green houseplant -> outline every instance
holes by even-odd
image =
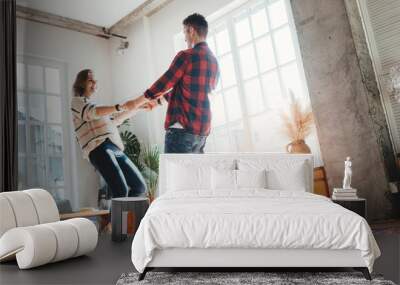
[[[121,138],[125,147],[125,153],[132,161],[138,168],[141,172],[146,182],[148,192],[147,194],[151,202],[153,201],[157,187],[158,183],[159,165],[159,159],[160,151],[158,146],[146,146],[142,148],[138,139],[137,136],[128,130],[120,131]],[[120,126],[129,126],[129,120],[127,120]]]
[[[141,148],[139,140],[138,140],[136,135],[131,132],[131,131],[126,130],[122,132],[121,131],[120,135],[125,148],[124,152],[132,161],[139,169],[141,171],[143,170],[143,166],[141,163],[140,158]]]
[[[142,172],[147,184],[148,191],[148,195],[151,202],[154,200],[156,190],[157,190],[159,171],[159,161],[160,151],[157,145],[153,146],[148,146],[144,147],[140,157],[141,162],[144,166]]]

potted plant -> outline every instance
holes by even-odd
[[[283,113],[282,116],[284,131],[291,141],[286,147],[287,152],[292,153],[311,153],[309,146],[305,142],[305,138],[311,133],[311,129],[313,124],[313,115],[310,107],[303,108],[300,103],[291,90],[289,90],[291,101],[289,108],[289,114]]]
[[[127,155],[138,168],[141,172],[143,170],[143,166],[141,163],[140,158],[141,148],[140,143],[135,134],[134,134],[130,131],[126,130],[120,133],[120,135],[123,143],[125,147],[124,153]]]
[[[150,146],[144,147],[141,153],[141,160],[143,167],[142,173],[146,181],[147,186],[148,190],[148,196],[151,203],[154,200],[158,184],[159,168],[159,160],[160,152],[158,146]]]
[[[148,190],[147,194],[149,199],[151,203],[154,199],[158,184],[159,163],[159,159],[160,151],[158,146],[146,146],[142,148],[138,139],[135,134],[128,130],[120,131],[121,138],[124,144],[125,148],[125,153],[132,161],[138,168],[142,174],[145,180]],[[127,120],[120,126],[129,126],[129,120]]]

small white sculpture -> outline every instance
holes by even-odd
[[[345,167],[343,183],[343,189],[352,189],[351,185],[352,169],[352,163],[349,156],[348,158],[347,156],[345,163]]]

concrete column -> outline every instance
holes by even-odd
[[[358,195],[367,199],[368,213],[368,220],[384,218],[390,212],[390,205],[385,196],[388,186],[383,159],[371,118],[369,114],[368,92],[363,82],[348,18],[343,0],[292,0],[291,3],[299,40],[310,97],[312,107],[315,117],[319,141],[330,188],[342,186],[345,156],[353,157],[353,179],[352,186],[358,189]]]

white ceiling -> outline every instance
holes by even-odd
[[[144,0],[17,0],[18,5],[24,6],[35,9],[65,17],[108,28],[110,27],[122,18],[131,12],[140,5],[146,1]]]

